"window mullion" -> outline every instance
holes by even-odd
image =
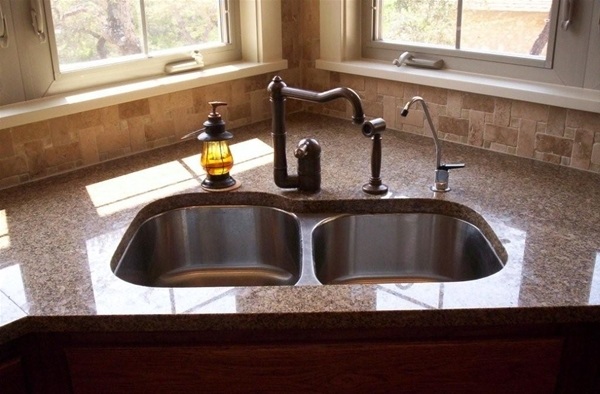
[[[142,41],[143,41],[142,45],[144,53],[147,57],[149,54],[148,33],[146,16],[145,7],[145,2],[144,0],[140,0],[140,15],[141,19],[142,35]]]
[[[229,44],[231,43],[230,28],[229,0],[220,0],[220,15],[221,15],[219,24],[220,24],[221,37],[221,41]]]
[[[458,49],[457,50],[461,48],[461,44],[462,22],[463,0],[458,0],[457,5],[457,11],[456,28],[456,32],[455,49]]]
[[[381,9],[383,5],[381,0],[372,0],[372,7],[371,5],[372,13],[371,17],[372,19],[372,38],[375,42],[381,40],[381,23],[382,13]]]

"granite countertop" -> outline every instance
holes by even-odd
[[[451,193],[435,194],[429,190],[434,171],[434,147],[431,139],[387,129],[383,138],[382,179],[391,189],[385,196],[368,196],[360,190],[369,177],[371,142],[349,121],[302,113],[288,116],[288,163],[295,174],[292,148],[300,138],[314,136],[322,145],[322,191],[311,195],[277,188],[272,179],[270,121],[233,130],[236,165],[232,173],[242,184],[239,190],[226,193],[205,193],[200,187],[199,142],[190,141],[14,188],[0,191],[0,309],[0,343],[30,331],[93,330],[184,330],[189,329],[437,326],[600,321],[600,175],[444,142],[443,161],[466,163],[466,168],[450,172]],[[180,288],[149,288],[128,283],[114,276],[109,263],[123,235],[138,213],[150,203],[162,206],[209,203],[215,201],[257,203],[310,212],[312,206],[342,210],[345,204],[359,204],[363,209],[402,210],[418,201],[436,204],[457,203],[478,213],[494,232],[508,258],[504,269],[489,277],[469,282],[359,285]]]

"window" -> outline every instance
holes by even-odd
[[[168,2],[156,0],[127,0],[123,1],[111,0],[50,0],[51,14],[51,24],[50,35],[53,40],[58,68],[61,73],[76,71],[84,68],[97,67],[120,62],[159,57],[172,54],[182,57],[189,53],[221,49],[231,44],[229,28],[229,6],[227,0],[195,0],[183,2]]]
[[[600,52],[594,43],[598,41],[598,22],[599,2],[583,0],[428,0],[363,0],[354,13],[345,11],[346,23],[357,11],[362,29],[360,57],[390,62],[407,50],[416,58],[443,59],[446,69],[576,87],[600,88],[600,81],[594,69],[588,63],[595,64]]]
[[[240,2],[235,0],[195,0],[183,2],[166,2],[158,0],[44,0],[20,1],[0,0],[0,19],[2,43],[0,47],[0,105],[98,86],[163,75],[166,64],[182,60],[193,62],[202,60],[206,67],[243,59],[241,33]]]
[[[523,59],[541,60],[540,65],[544,64],[548,57],[548,41],[554,42],[554,31],[556,15],[552,8],[552,0],[532,0],[526,1],[504,0],[439,0],[431,1],[391,0],[375,0],[373,11],[373,41],[403,45],[407,48],[436,52],[436,50],[453,50],[454,54],[466,57],[478,55],[482,57],[493,54],[503,56],[505,62],[518,63]]]

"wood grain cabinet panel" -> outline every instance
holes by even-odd
[[[259,344],[239,345],[204,345],[189,347],[145,347],[141,346],[121,347],[67,347],[65,352],[74,393],[124,393],[235,392],[334,392],[338,393],[359,392],[416,392],[505,393],[510,392],[545,393],[555,391],[559,372],[563,343],[563,338],[541,338],[543,339],[441,341],[435,342],[367,342]]]
[[[0,393],[5,394],[27,394],[27,390],[23,366],[20,358],[13,358],[0,363]]]

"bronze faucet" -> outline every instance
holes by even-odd
[[[344,98],[352,104],[353,110],[352,122],[357,125],[363,125],[365,118],[360,98],[356,92],[349,88],[340,87],[325,91],[320,93],[296,88],[288,87],[279,76],[275,76],[268,86],[272,110],[272,136],[274,148],[274,180],[276,185],[281,188],[296,188],[301,191],[314,192],[320,190],[321,177],[320,158],[321,148],[317,141],[310,138],[306,138],[300,141],[295,151],[295,156],[298,160],[298,175],[289,175],[287,171],[286,151],[285,102],[286,98],[292,98],[304,101],[319,103],[324,103],[340,98]]]

